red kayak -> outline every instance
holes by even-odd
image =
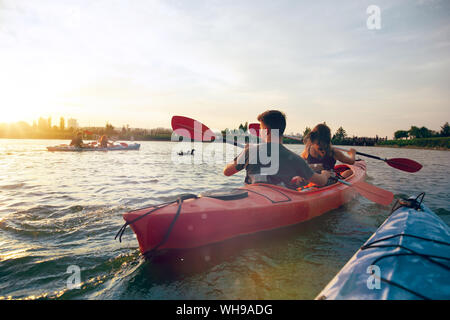
[[[352,187],[341,183],[337,183],[326,187],[299,191],[289,189],[279,186],[267,184],[258,184],[246,185],[230,193],[207,193],[199,196],[193,195],[183,195],[176,201],[128,212],[123,215],[126,223],[117,235],[122,235],[127,225],[131,226],[137,237],[141,253],[145,255],[156,250],[167,249],[182,249],[198,247],[244,235],[293,225],[309,220],[339,207],[353,199],[357,193]],[[345,180],[352,184],[364,180],[366,169],[365,161],[358,161],[353,165],[339,165],[335,167],[335,171],[340,172],[350,168],[354,173]]]

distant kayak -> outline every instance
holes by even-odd
[[[140,146],[138,143],[130,144],[123,143],[105,148],[97,147],[85,147],[81,148],[67,145],[62,145],[50,147],[47,147],[48,151],[63,151],[68,152],[101,151],[114,151],[135,150],[139,150]]]
[[[398,300],[431,299],[450,300],[450,228],[435,214],[421,202],[411,198],[407,201],[401,200],[400,204],[379,228],[331,281],[316,298],[317,300],[332,299],[361,300]]]

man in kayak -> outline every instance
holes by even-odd
[[[290,181],[295,176],[300,177],[307,182],[312,182],[320,186],[326,185],[331,172],[325,170],[320,173],[315,173],[301,157],[288,149],[282,143],[283,134],[286,126],[286,119],[284,114],[277,110],[269,110],[261,114],[257,118],[260,123],[262,143],[255,145],[246,145],[245,149],[231,162],[226,165],[224,169],[224,175],[231,176],[245,168],[247,174],[245,179],[245,183],[250,184],[259,182],[280,185],[290,188],[295,189],[296,185]],[[263,155],[267,155],[270,159],[270,163],[276,163],[277,167],[275,171],[270,172],[267,170],[269,166]]]
[[[70,143],[70,146],[73,146],[78,148],[82,148],[84,145],[82,138],[82,133],[80,132],[78,132],[76,136],[77,137],[74,137]]]

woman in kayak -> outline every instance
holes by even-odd
[[[325,185],[330,177],[330,172],[325,170],[320,173],[315,173],[301,157],[283,146],[282,141],[283,135],[286,125],[286,119],[284,114],[277,110],[269,110],[259,115],[258,120],[260,123],[262,143],[255,145],[247,145],[241,153],[233,161],[226,165],[223,172],[227,176],[231,176],[245,168],[246,172],[245,183],[251,184],[260,182],[284,186],[290,188],[295,189],[296,185],[291,183],[292,177],[296,176],[300,177],[306,181],[314,183],[318,185]],[[261,158],[266,157],[271,161]]]
[[[301,155],[314,170],[317,171],[326,170],[333,171],[337,160],[346,164],[354,164],[355,158],[356,150],[352,148],[346,154],[331,145],[331,132],[329,127],[325,124],[318,124],[312,131],[305,136],[304,141],[305,147],[303,152]],[[340,173],[344,179],[352,174],[352,170],[347,170]]]
[[[107,135],[102,135],[100,139],[99,138],[99,143],[101,148],[107,148],[109,144],[110,145],[112,144],[110,143],[109,143]]]

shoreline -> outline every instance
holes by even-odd
[[[362,147],[383,148],[388,148],[411,149],[434,150],[439,151],[450,151],[450,148],[440,147],[428,147],[409,145],[404,146],[394,145],[375,145],[373,146],[364,146]],[[138,139],[131,140],[123,139],[118,139],[117,141],[121,140],[121,141],[144,142],[142,141],[163,142],[179,142],[177,141],[173,141],[170,139],[165,138],[161,139],[155,138],[153,139],[142,139],[144,140]],[[0,137],[0,139],[9,140],[65,140],[70,141],[70,139],[52,138],[12,138]],[[346,145],[335,145],[340,146],[351,148],[349,147],[356,148],[360,147],[362,146]],[[298,144],[303,145],[302,143],[284,143],[287,144]],[[84,139],[87,141],[92,141],[89,139]]]

